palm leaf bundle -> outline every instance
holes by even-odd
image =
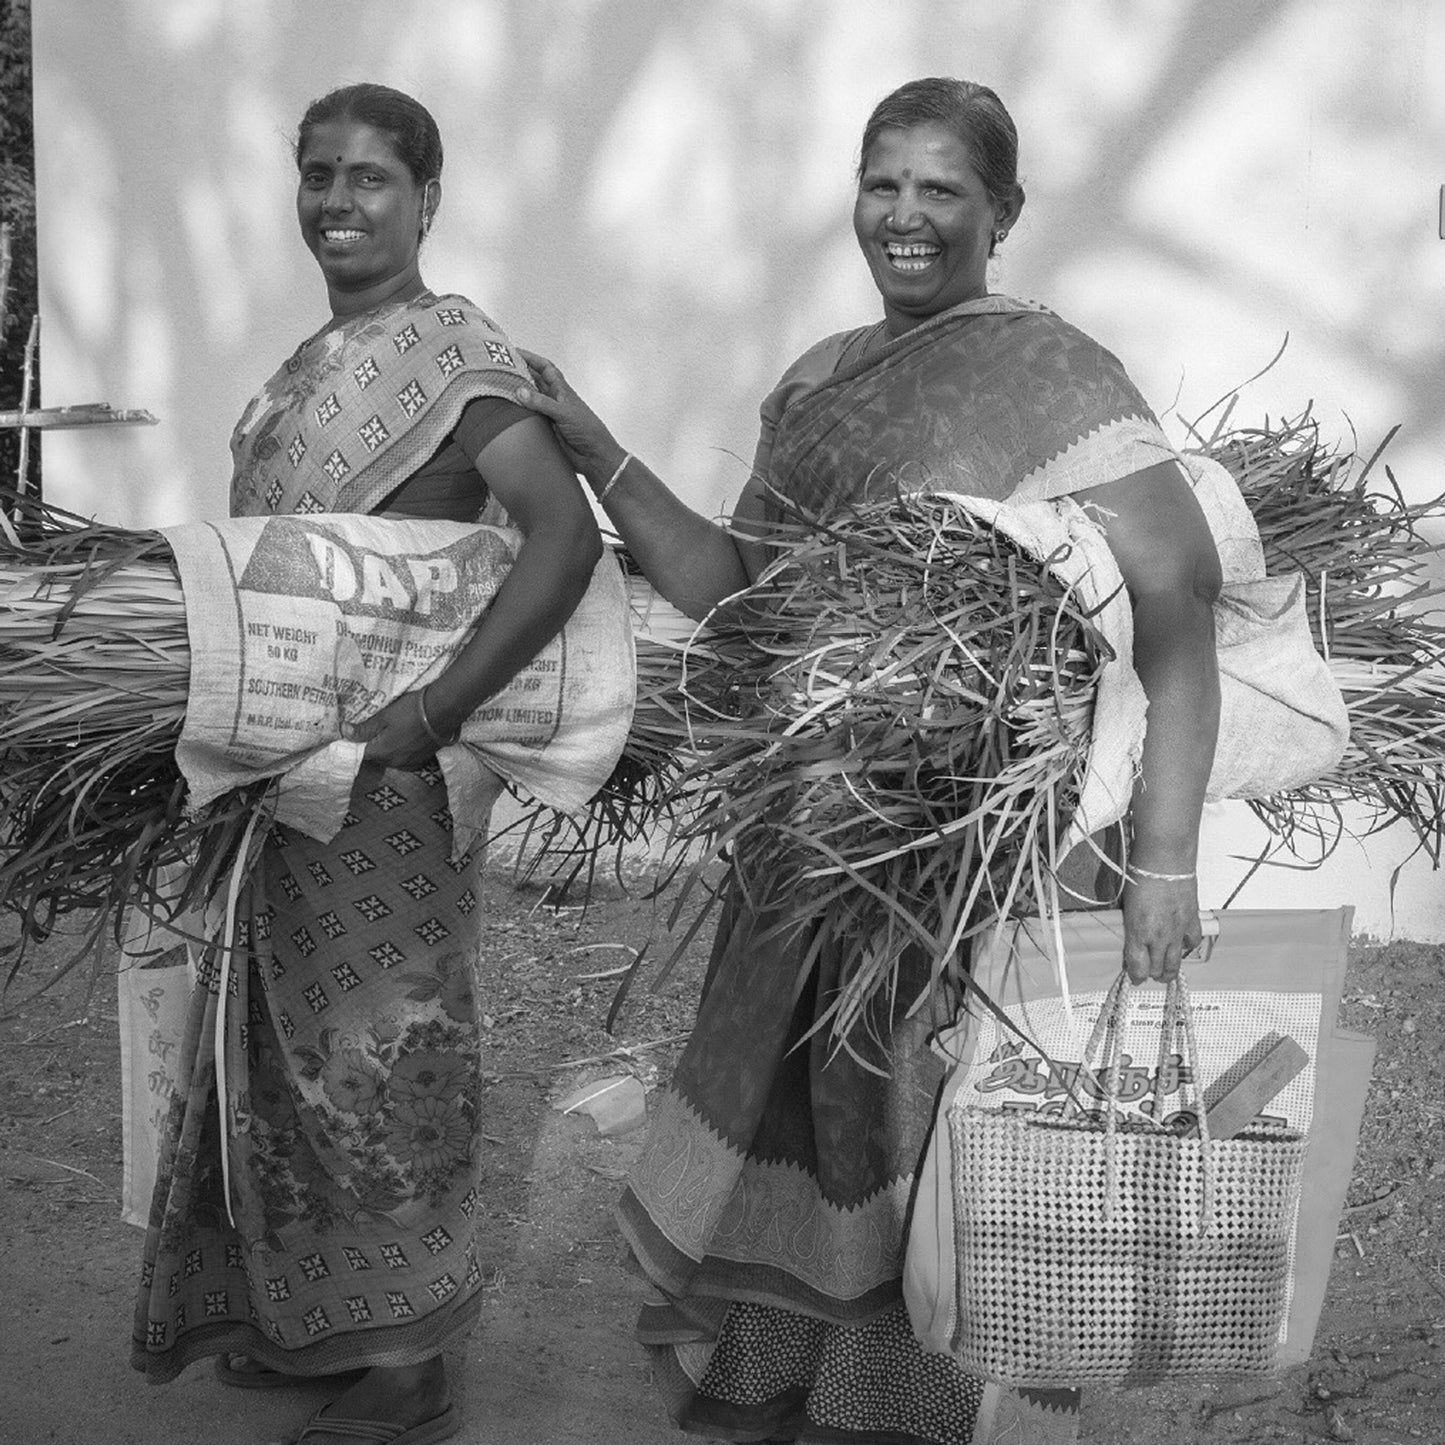
[[[21,940],[4,981],[14,978],[25,942],[47,938],[66,915],[80,915],[82,949],[132,906],[167,918],[209,898],[229,874],[265,789],[247,789],[196,814],[187,808],[185,786],[173,757],[186,707],[189,661],[184,602],[169,547],[159,534],[96,525],[35,499],[10,497],[0,536],[0,904],[20,917]]]
[[[896,982],[896,963],[905,945],[927,950],[937,979],[960,944],[1010,914],[1051,906],[1050,883],[1087,760],[1092,696],[1107,645],[1043,566],[942,498],[917,495],[858,505],[831,519],[804,518],[775,539],[781,558],[688,653],[681,688],[689,706],[685,742],[697,759],[680,777],[690,805],[678,840],[735,856],[755,907],[772,912],[780,928],[810,929],[810,948],[842,947],[847,981],[826,1015],[840,1040]],[[1284,849],[1317,864],[1347,828],[1346,807],[1363,805],[1371,831],[1402,821],[1438,864],[1445,827],[1445,627],[1424,606],[1435,594],[1422,569],[1437,547],[1423,528],[1445,518],[1440,500],[1410,505],[1389,473],[1386,490],[1372,485],[1372,464],[1324,447],[1308,414],[1277,427],[1218,432],[1198,449],[1230,468],[1258,524],[1270,573],[1304,572],[1317,641],[1348,701],[1353,739],[1341,763],[1308,786],[1251,803]]]
[[[639,636],[639,701],[630,744],[588,817],[579,823],[537,808],[522,821],[576,877],[607,851],[669,826],[674,844],[711,858],[734,850],[795,916],[818,919],[857,956],[856,988],[838,1003],[838,1018],[856,1021],[869,995],[888,985],[899,949],[914,942],[941,960],[992,918],[1040,904],[1087,753],[1091,697],[1105,648],[1088,618],[1040,565],[942,499],[894,497],[825,523],[800,518],[779,537],[779,563],[699,639]],[[20,916],[25,937],[44,937],[65,914],[85,914],[90,937],[132,905],[164,917],[208,899],[232,872],[269,791],[261,784],[193,815],[175,761],[189,670],[183,594],[162,536],[97,525],[31,498],[10,498],[0,551],[0,906]],[[1367,464],[1324,446],[1309,415],[1272,427],[1218,430],[1198,447],[1233,472],[1258,523],[1271,571],[1304,571],[1319,643],[1347,694],[1355,740],[1339,767],[1307,788],[1254,805],[1288,851],[1324,841],[1347,805],[1364,805],[1372,829],[1403,820],[1438,863],[1445,818],[1445,631],[1423,606],[1434,594],[1422,571],[1435,546],[1424,529],[1445,515],[1439,502],[1407,505],[1387,468],[1383,490]]]
[[[45,940],[70,919],[78,925],[72,963],[110,927],[119,935],[128,909],[164,922],[205,906],[252,860],[265,836],[273,787],[264,781],[235,791],[202,810],[191,810],[174,754],[185,717],[190,663],[184,596],[169,544],[161,534],[100,525],[30,496],[3,494],[0,515],[0,908],[17,916],[21,927],[3,983],[16,977],[28,943]],[[613,774],[581,821],[536,805],[519,826],[543,838],[536,857],[590,877],[600,855],[632,841],[670,815],[671,782],[679,771],[675,658],[680,642],[640,648],[639,687],[645,706]]]
[[[1376,469],[1393,431],[1366,460],[1322,442],[1317,421],[1307,412],[1272,427],[1220,429],[1198,447],[1233,474],[1260,531],[1268,573],[1302,572],[1314,637],[1344,695],[1351,720],[1351,742],[1339,765],[1307,787],[1250,804],[1285,850],[1300,856],[1325,856],[1349,827],[1368,835],[1401,822],[1438,867],[1445,838],[1445,631],[1435,602],[1440,588],[1428,570],[1442,543],[1428,531],[1445,523],[1445,497],[1410,504],[1388,465],[1381,482]]]
[[[679,780],[692,805],[676,839],[705,845],[702,864],[730,852],[755,908],[784,929],[809,929],[809,950],[843,949],[846,981],[823,1015],[841,1040],[866,1016],[874,999],[894,990],[902,950],[923,949],[937,978],[970,937],[1012,913],[1039,907],[1084,772],[1097,679],[1111,651],[1081,604],[1043,564],[946,495],[901,494],[786,526],[776,537],[780,555],[755,585],[713,619],[705,646],[690,650],[681,682],[694,761]]]

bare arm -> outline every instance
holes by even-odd
[[[499,433],[472,461],[525,539],[516,560],[468,640],[443,671],[425,689],[425,711],[433,729],[449,738],[481,703],[505,686],[561,629],[585,593],[603,547],[591,511],[571,469],[543,420],[528,417]],[[410,692],[392,701],[357,730],[357,739],[367,742],[367,759],[396,767],[418,767],[434,755],[437,746],[422,724],[417,695]]]
[[[1205,518],[1178,466],[1169,461],[1075,496],[1100,521],[1131,597],[1134,621],[1134,662],[1149,702],[1141,771],[1132,800],[1131,870],[1124,887],[1125,967],[1134,981],[1174,976],[1183,953],[1200,942],[1196,869],[1199,826],[1218,731],[1219,687],[1212,610],[1222,582],[1219,561]]]
[[[688,507],[645,464],[628,455],[601,420],[570,386],[554,362],[525,350],[522,354],[537,377],[537,388],[520,393],[516,399],[550,420],[571,462],[601,499],[605,512],[649,581],[668,602],[698,621],[723,599],[748,585],[761,565],[762,549]],[[762,525],[761,483],[755,478],[748,483],[733,515],[739,530]]]

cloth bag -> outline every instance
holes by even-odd
[[[960,1131],[1003,1133],[1021,1118],[1058,1122],[1066,1117],[1081,1086],[1084,1050],[1119,969],[1123,921],[1117,912],[1063,913],[1046,925],[1030,919],[1005,926],[980,953],[973,975],[1003,1017],[977,1001],[935,1044],[951,1064],[916,1187],[905,1261],[904,1295],[915,1331],[925,1347],[964,1360],[973,1349],[958,1201],[965,1187]],[[1304,1048],[1306,1064],[1253,1121],[1252,1134],[1304,1137],[1299,1205],[1288,1221],[1284,1291],[1270,1351],[1242,1364],[1202,1365],[1197,1373],[1259,1372],[1307,1358],[1319,1317],[1368,1078],[1370,1043],[1335,1029],[1352,910],[1232,911],[1217,914],[1218,930],[1205,957],[1187,962],[1200,1070],[1195,1083],[1204,1095],[1268,1035],[1288,1036]],[[1160,987],[1140,988],[1130,1024],[1119,1034],[1120,1104],[1149,1123],[1187,1109],[1183,1060],[1159,1058]],[[1176,1371],[1173,1363],[1133,1353],[1097,1367],[1116,1382],[1139,1382]],[[1005,1252],[1030,1271],[1060,1243],[1046,1228],[1014,1238]],[[1015,1196],[1015,1213],[1039,1223],[1032,1201]],[[1062,1369],[1053,1384],[1079,1384],[1083,1374]]]
[[[161,1141],[175,1086],[178,1062],[194,978],[188,947],[163,925],[140,919],[120,945],[116,971],[122,1105],[123,1175],[121,1193],[121,1221],[145,1229],[149,1221]]]

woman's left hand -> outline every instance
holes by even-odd
[[[408,771],[419,771],[434,760],[438,746],[422,724],[418,690],[402,694],[349,732],[350,739],[366,744],[364,757],[366,762]]]
[[[1123,890],[1122,907],[1125,934],[1123,956],[1124,969],[1135,985],[1149,980],[1168,981],[1178,976],[1183,957],[1201,944],[1203,937],[1195,879],[1169,880],[1142,878],[1130,873]]]

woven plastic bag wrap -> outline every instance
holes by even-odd
[[[1352,913],[1339,911],[1222,912],[1208,957],[1187,963],[1198,1071],[1175,1048],[1161,1053],[1162,987],[1140,987],[1119,1037],[1117,1100],[1122,1113],[1112,1159],[1096,1124],[1074,1122],[1077,1098],[1097,1108],[1100,1094],[1083,1065],[1089,1037],[1120,969],[1123,924],[1117,912],[1063,913],[1056,928],[1034,920],[1008,926],[978,958],[973,976],[1004,1017],[979,1002],[937,1042],[951,1068],[919,1180],[909,1237],[903,1289],[915,1331],[927,1348],[952,1355],[969,1368],[1006,1384],[1042,1387],[1271,1373],[1313,1335],[1334,1238],[1298,1237],[1300,1181],[1341,1203],[1354,1143],[1330,1137],[1327,1160],[1315,1150],[1317,1100],[1339,1049],[1334,1028]],[[1201,1145],[1189,1122],[1276,1037],[1294,1041],[1306,1055],[1301,1067],[1235,1137],[1211,1140],[1213,1205],[1205,1228]],[[1297,1309],[1296,1282],[1309,1276]]]
[[[1185,455],[1182,459],[1220,556],[1224,587],[1213,609],[1220,682],[1220,725],[1207,791],[1208,800],[1264,798],[1302,786],[1328,772],[1343,755],[1349,739],[1349,719],[1341,690],[1315,646],[1306,614],[1304,578],[1298,573],[1267,577],[1257,526],[1233,478],[1223,466],[1209,458]],[[1121,707],[1097,714],[1082,807],[1069,838],[1070,845],[1122,818],[1128,807],[1146,725],[1142,713]],[[1124,684],[1110,679],[1111,672],[1132,672],[1132,634],[1117,627],[1117,613],[1100,613],[1099,625],[1115,654],[1102,683],[1123,697]],[[1089,558],[1088,591],[1103,596],[1121,593],[1125,584],[1110,553]],[[1076,539],[1095,523],[1073,501],[1055,502]]]
[[[1220,557],[1224,586],[1213,611],[1221,695],[1220,729],[1207,790],[1208,800],[1264,798],[1296,788],[1323,775],[1340,760],[1349,739],[1348,715],[1340,688],[1314,645],[1304,607],[1305,591],[1301,574],[1267,577],[1257,526],[1232,476],[1212,458],[1182,457]],[[1124,581],[1097,518],[1071,500],[1006,502],[950,493],[949,498],[992,525],[1046,566],[1094,619],[1112,653],[1098,684],[1087,768],[1061,855],[1123,818],[1130,805],[1147,727],[1147,702],[1133,663],[1133,623]]]
[[[1232,476],[1220,463],[1205,457],[1185,456],[1189,476],[1219,552],[1224,582],[1214,613],[1221,688],[1221,721],[1207,794],[1210,801],[1263,798],[1307,784],[1329,771],[1342,757],[1349,740],[1349,717],[1340,688],[1314,643],[1305,608],[1305,583],[1299,572],[1267,577],[1257,526]]]
[[[398,695],[425,685],[461,646],[506,576],[524,540],[514,528],[342,514],[319,514],[188,524],[163,530],[175,553],[185,600],[191,655],[190,700],[176,757],[196,807],[259,777],[280,777],[277,819],[323,842],[341,826],[364,747],[345,734]],[[626,589],[615,557],[608,553],[597,564],[588,591],[563,629],[507,686],[468,717],[458,742],[439,751],[460,853],[484,830],[503,777],[549,807],[578,812],[608,777],[627,739],[635,694],[635,655]]]
[[[1102,531],[1074,503],[1045,501],[1007,502],[949,492],[948,499],[1000,531],[1025,552],[1045,564],[1082,610],[1089,614],[1110,645],[1114,656],[1101,672],[1094,700],[1089,759],[1063,852],[1122,817],[1129,805],[1144,740],[1147,699],[1132,662],[1132,612],[1119,570]]]

